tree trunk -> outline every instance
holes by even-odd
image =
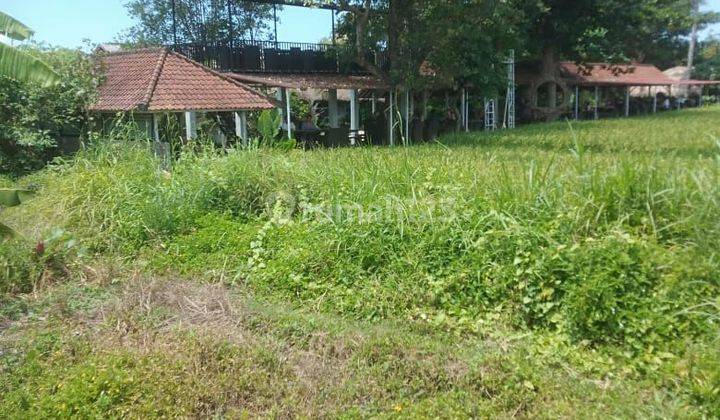
[[[554,49],[548,47],[543,50],[542,77],[547,80],[554,80],[557,76],[557,64]],[[553,108],[557,106],[557,85],[554,83],[547,83],[548,107]]]
[[[697,43],[698,37],[698,27],[697,16],[699,12],[699,0],[692,0],[691,3],[692,7],[693,23],[691,31],[690,41],[688,53],[687,64],[687,79],[690,79],[692,75],[694,62],[695,51]]]

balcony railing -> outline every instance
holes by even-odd
[[[198,44],[194,43],[178,44],[172,47],[176,52],[180,53],[213,69],[223,72],[263,72],[286,73],[328,73],[361,74],[365,71],[350,59],[352,52],[348,46],[289,42],[261,41],[237,41],[232,43]],[[373,54],[372,61],[377,60],[377,56]]]

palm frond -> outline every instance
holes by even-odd
[[[31,37],[34,32],[29,28],[20,22],[8,15],[0,11],[0,33],[1,33],[12,39],[21,41]]]
[[[57,83],[61,79],[55,71],[42,61],[0,42],[0,75],[4,75],[22,82],[35,82],[47,87]]]

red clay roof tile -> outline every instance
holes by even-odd
[[[165,49],[147,49],[104,55],[99,59],[106,79],[99,88],[97,102],[89,108],[94,111],[118,112],[123,111],[183,111],[188,110],[207,111],[271,109],[275,107],[271,99],[230,78],[209,69],[183,56]]]

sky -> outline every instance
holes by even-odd
[[[127,0],[0,0],[0,10],[11,15],[36,31],[34,40],[56,46],[71,47],[81,47],[87,38],[93,45],[104,42],[112,42],[122,32],[133,25],[133,21],[127,14],[124,4]],[[293,7],[286,7],[279,13],[278,36],[279,41],[310,42],[317,42],[321,39],[329,37],[331,33],[331,11]],[[706,0],[703,9],[720,12],[720,0]],[[713,34],[720,35],[720,23],[703,31],[703,37]]]
[[[81,47],[85,39],[91,40],[93,44],[113,41],[122,32],[134,24],[124,5],[128,0],[0,0],[0,9],[27,25],[35,31],[34,40],[56,46],[71,47]],[[308,42],[312,43],[331,36],[332,16],[330,11],[291,7],[286,7],[278,13],[278,41]]]

